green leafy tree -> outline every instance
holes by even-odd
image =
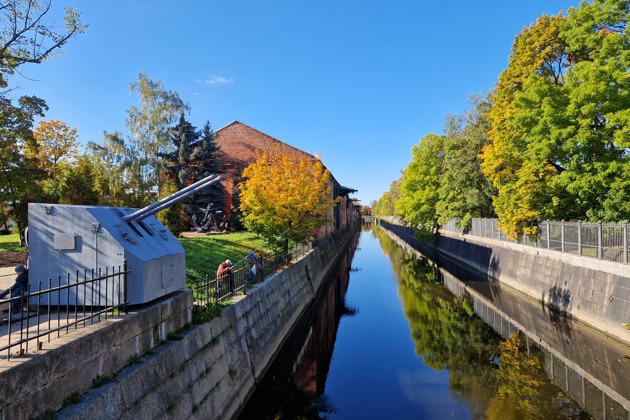
[[[423,137],[418,144],[412,148],[413,158],[404,171],[401,186],[402,198],[396,202],[396,212],[407,222],[414,226],[421,224],[426,227],[437,227],[437,217],[436,206],[439,199],[438,190],[444,162],[444,137],[434,134],[430,134]]]
[[[549,125],[546,135],[552,145],[549,160],[553,159],[560,168],[551,184],[554,189],[569,192],[552,203],[555,218],[612,221],[624,220],[630,218],[630,161],[628,154],[630,143],[630,96],[630,79],[627,72],[630,67],[630,28],[630,2],[617,0],[597,0],[590,3],[583,2],[579,8],[570,9],[566,20],[561,27],[560,36],[567,41],[569,55],[577,57],[567,74],[564,85],[547,87],[540,80],[533,81],[516,106],[532,113],[539,104],[543,105],[538,116]],[[525,134],[535,142],[542,137],[541,132],[526,125]],[[554,100],[550,106],[536,97],[547,91]]]
[[[157,213],[157,217],[172,234],[177,237],[184,231],[184,219],[182,213],[184,209],[184,202],[178,202]],[[162,192],[162,198],[174,193],[178,190],[176,187],[175,183],[165,183]]]
[[[400,185],[401,185],[401,179],[393,181],[390,185],[390,189],[382,195],[378,202],[374,203],[373,208],[373,214],[377,216],[396,216],[396,211],[395,207],[396,203],[402,196]]]
[[[488,134],[490,130],[488,115],[491,105],[491,99],[489,95],[485,97],[479,96],[472,96],[470,100],[472,107],[465,115],[450,115],[446,118],[444,142],[444,156],[443,167],[438,190],[439,199],[436,205],[436,210],[440,224],[444,224],[453,218],[458,218],[462,227],[469,227],[472,217],[495,217],[492,201],[496,191],[490,180],[486,177],[481,168],[481,159],[479,155],[484,147],[489,144]]]
[[[64,204],[83,205],[96,205],[100,204],[99,192],[97,186],[96,170],[89,157],[85,155],[80,155],[77,159],[75,163],[67,168],[66,174],[62,180],[60,190],[60,203]]]
[[[626,93],[630,87],[627,73],[630,63],[628,34],[629,1],[611,0],[596,0],[570,9],[567,17],[543,18],[519,36],[515,42],[509,68],[502,74],[490,118],[493,124],[491,135],[493,143],[484,150],[484,169],[498,189],[495,208],[503,229],[513,237],[523,232],[535,233],[538,220],[547,219],[619,221],[630,217],[630,194],[628,146],[628,127],[630,103]]]
[[[13,75],[18,68],[28,63],[40,63],[57,55],[72,37],[84,31],[86,26],[80,22],[80,15],[77,9],[66,8],[64,19],[66,24],[63,31],[58,31],[56,26],[46,23],[47,16],[51,9],[51,2],[42,2],[30,0],[13,0],[0,3],[0,24],[2,28],[0,34],[0,89],[9,88],[9,76]],[[23,155],[25,145],[36,146],[32,131],[35,118],[42,117],[48,108],[43,100],[34,96],[24,96],[14,102],[3,91],[0,95],[0,180],[0,203],[7,203],[2,208],[9,213],[1,218],[9,216],[15,220],[20,231],[27,225],[27,202],[34,199],[37,192],[36,182],[40,174],[35,161]]]
[[[37,191],[36,181],[41,178],[42,174],[37,165],[37,161],[24,155],[23,151],[26,144],[36,147],[36,142],[34,138],[32,129],[35,118],[43,116],[44,111],[48,109],[44,101],[36,97],[21,97],[16,107],[10,100],[0,96],[0,143],[0,203],[7,203],[6,210],[8,216],[15,220],[19,231],[23,230],[27,224],[27,203],[35,198]]]
[[[98,188],[102,195],[102,204],[129,207],[143,207],[154,201],[157,196],[150,179],[146,178],[147,157],[141,150],[137,149],[138,144],[129,138],[125,140],[124,135],[118,131],[110,134],[104,133],[103,144],[92,142],[88,143],[88,148],[95,164]]]
[[[174,124],[180,115],[189,110],[189,105],[181,100],[177,92],[167,90],[160,81],[155,82],[144,72],[139,74],[137,82],[130,84],[130,92],[137,92],[140,103],[140,108],[133,106],[127,111],[128,115],[126,125],[132,134],[129,139],[130,145],[130,150],[134,150],[139,155],[135,159],[137,163],[143,163],[138,168],[137,176],[141,178],[136,184],[148,186],[150,190],[159,187],[160,162],[159,155],[169,152],[168,147],[169,142],[168,127]]]
[[[78,34],[83,32],[87,25],[80,23],[80,14],[77,8],[65,8],[64,21],[64,31],[58,31],[59,26],[43,24],[52,6],[52,1],[20,0],[9,0],[0,3],[0,12],[3,28],[0,34],[0,88],[6,88],[8,84],[7,76],[13,75],[17,68],[28,63],[40,63],[51,58],[55,58],[69,40]]]

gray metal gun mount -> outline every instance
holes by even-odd
[[[141,304],[154,300],[184,287],[186,283],[185,251],[175,236],[156,218],[154,214],[221,180],[218,175],[211,175],[181,190],[142,209],[96,206],[88,206],[29,203],[29,281],[32,290],[37,290],[39,281],[46,286],[48,277],[53,279],[53,287],[57,285],[56,278],[61,275],[62,284],[66,284],[67,274],[88,271],[116,267],[123,267],[125,259],[130,273],[127,280],[127,298],[130,304]],[[85,303],[83,293],[71,292],[70,297],[51,294],[51,303],[89,305],[98,301],[98,296],[89,295],[90,301]]]

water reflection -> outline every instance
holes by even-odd
[[[351,265],[358,241],[359,233],[351,241],[348,249],[339,262],[335,272],[329,278],[325,286],[299,323],[294,332],[259,385],[256,391],[239,417],[242,420],[263,418],[276,419],[323,419],[336,412],[326,395],[323,395],[340,319],[344,316],[354,316],[357,311],[354,307],[347,305],[344,299],[348,286],[350,271],[357,271]]]
[[[521,335],[500,345],[498,377],[501,381],[487,411],[487,418],[567,418],[630,419],[628,397],[630,393],[630,349],[617,342],[547,308],[505,287],[501,284],[449,260],[441,259],[439,263],[443,285],[465,302],[471,302],[475,313],[503,337],[507,339],[517,334]],[[390,234],[389,238],[416,255],[422,260],[422,256],[414,252],[396,236]],[[515,353],[515,348],[521,349],[521,353]],[[518,407],[518,413],[509,412]]]
[[[381,255],[371,254],[352,265],[357,242],[353,243],[330,282],[292,336],[239,418],[309,419],[332,418],[428,418],[513,419],[628,419],[628,390],[630,386],[628,349],[575,323],[477,273],[449,260],[430,261],[392,235],[380,229],[362,235],[363,255],[376,243]],[[394,273],[393,283],[385,280],[383,266]],[[345,296],[350,281],[354,292],[351,305]],[[395,302],[385,299],[389,289],[396,297]],[[391,314],[402,311],[400,318]],[[438,382],[444,377],[444,387]]]

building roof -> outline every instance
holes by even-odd
[[[223,158],[225,162],[236,163],[248,163],[256,159],[259,152],[268,151],[275,145],[283,146],[298,154],[308,158],[321,160],[307,152],[303,151],[236,120],[215,131],[215,141],[219,147],[224,156]],[[358,191],[347,187],[342,187],[344,190],[344,195]],[[331,179],[338,184],[338,183],[331,172]]]
[[[272,145],[281,145],[305,157],[316,158],[309,153],[305,152],[236,120],[219,129],[215,133],[215,140],[224,155],[225,161],[234,162],[250,162],[256,157],[258,152],[271,150]]]

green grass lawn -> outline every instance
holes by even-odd
[[[18,233],[14,233],[9,235],[0,235],[0,251],[26,251],[26,248],[18,246],[20,242]]]
[[[264,246],[264,241],[256,237],[253,233],[245,232],[230,232],[232,233],[215,234],[190,238],[179,238],[186,252],[187,273],[200,277],[208,275],[213,279],[219,264],[227,259],[231,260],[234,264],[246,257],[248,249],[256,250],[261,249],[264,253],[271,250]],[[26,248],[19,248],[19,235],[15,233],[10,235],[0,235],[0,251],[26,251]],[[262,252],[258,252],[259,257]]]
[[[261,248],[265,253],[271,250],[264,246],[264,241],[256,237],[253,233],[247,232],[233,232],[224,234],[215,234],[190,238],[179,238],[186,252],[186,257],[187,273],[201,277],[205,277],[207,273],[213,279],[219,264],[229,258],[234,264],[246,257],[248,249],[256,250]],[[259,256],[261,252],[257,252]]]

